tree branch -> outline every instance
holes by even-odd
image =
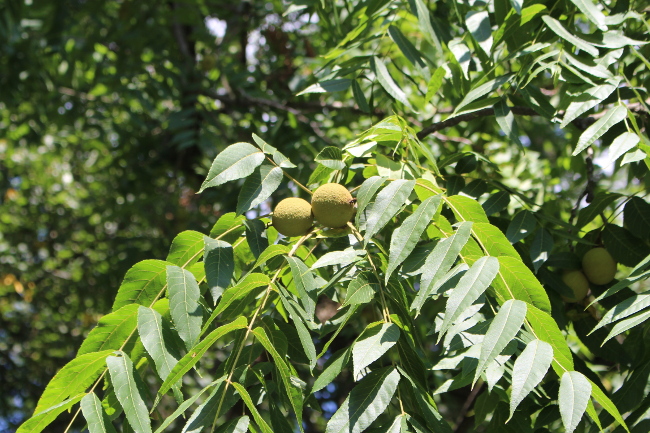
[[[474,112],[465,114],[450,118],[440,122],[435,123],[423,129],[417,133],[417,136],[420,140],[435,132],[458,124],[465,121],[469,121],[481,117],[492,116],[495,114],[493,108],[486,108]],[[511,113],[518,115],[535,116],[539,114],[529,107],[516,106],[510,107]]]

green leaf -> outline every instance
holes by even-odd
[[[249,143],[240,142],[229,146],[217,155],[213,162],[208,174],[199,191],[200,193],[207,188],[221,185],[229,181],[240,179],[249,176],[264,161],[265,157],[264,153]]]
[[[236,214],[239,215],[247,211],[256,207],[270,197],[272,193],[276,191],[280,184],[283,178],[283,170],[279,167],[268,164],[262,164],[249,176],[246,179],[240,190],[237,202]]]
[[[412,110],[411,106],[404,91],[397,85],[391,76],[385,64],[378,57],[372,57],[372,64],[378,80],[380,84],[388,94],[398,101],[404,104],[404,105]]]
[[[439,66],[432,75],[428,83],[427,88],[427,92],[425,98],[426,101],[431,101],[434,95],[437,93],[441,86],[446,73],[445,69],[441,66]]]
[[[309,360],[311,369],[313,369],[316,364],[316,351],[312,337],[299,314],[297,313],[295,309],[288,300],[282,297],[282,304],[288,312],[292,319],[305,354]]]
[[[463,222],[458,227],[456,233],[449,237],[440,241],[427,257],[422,267],[423,271],[420,284],[420,288],[409,309],[415,310],[418,314],[425,302],[432,293],[435,286],[447,273],[453,265],[458,255],[463,247],[467,242],[471,233],[472,222]]]
[[[615,325],[604,340],[601,346],[611,339],[632,328],[636,326],[645,322],[650,318],[650,310],[646,310],[638,313],[626,319],[622,320]]]
[[[622,425],[627,432],[630,433],[629,429],[621,415],[618,409],[605,393],[595,384],[590,380],[592,387],[592,397],[621,425]]]
[[[575,149],[572,154],[574,156],[578,154],[591,145],[605,133],[614,125],[620,122],[627,117],[627,108],[619,105],[609,110],[592,125],[587,128],[581,135]]]
[[[210,317],[206,322],[206,326],[210,323],[220,314],[233,304],[236,301],[242,301],[250,292],[259,287],[267,286],[270,284],[270,280],[267,275],[259,273],[253,273],[247,275],[234,286],[228,289],[224,294],[221,300],[213,311]]]
[[[493,42],[489,15],[487,10],[478,11],[474,10],[468,12],[465,16],[465,24],[470,33],[486,55],[490,55]]]
[[[553,349],[550,344],[540,340],[531,340],[517,358],[514,364],[512,374],[512,391],[510,397],[510,420],[520,402],[539,384],[546,374],[550,366],[553,359]]]
[[[536,220],[533,214],[527,210],[522,210],[516,214],[510,223],[506,232],[506,236],[510,243],[514,244],[525,238],[532,233],[536,226]]]
[[[386,178],[378,176],[372,176],[363,182],[357,194],[357,213],[355,219],[356,226],[360,226],[360,218],[363,212],[371,202],[376,193],[386,180]]]
[[[570,103],[563,117],[560,127],[565,128],[571,122],[581,115],[597,105],[610,95],[618,87],[618,80],[612,83],[599,85],[586,90]]]
[[[205,391],[211,388],[215,385],[224,381],[225,377],[216,380],[205,387],[199,391],[195,393],[189,398],[181,403],[177,409],[170,415],[166,416],[163,423],[159,426],[155,433],[162,433],[171,423],[185,412]]]
[[[396,344],[400,336],[400,331],[398,326],[392,323],[376,323],[368,326],[357,339],[353,346],[352,352],[353,362],[353,377],[357,380],[361,377],[364,372],[365,368],[378,359],[392,347]]]
[[[235,268],[233,249],[229,243],[213,239],[208,237],[204,237],[205,247],[205,253],[204,264],[207,283],[211,293],[214,303],[216,304],[226,288],[230,285]]]
[[[577,221],[575,225],[576,229],[580,229],[590,222],[605,210],[621,196],[621,194],[613,193],[607,193],[603,192],[596,195],[591,203],[587,206],[579,211]]]
[[[257,219],[245,221],[246,233],[246,239],[251,252],[255,258],[259,257],[262,252],[269,246],[265,223]]]
[[[622,227],[612,224],[607,224],[602,232],[602,236],[605,247],[617,262],[630,267],[634,266],[650,254],[650,249],[645,243],[641,242],[628,230]]]
[[[117,350],[121,348],[137,327],[137,313],[139,305],[135,304],[131,304],[125,306],[114,312],[102,317],[99,321],[97,326],[90,332],[82,344],[76,356],[78,356],[93,352],[97,352],[110,349]]]
[[[283,385],[297,419],[299,425],[301,424],[303,408],[303,399],[304,399],[301,388],[295,385],[292,379],[292,373],[283,356],[279,354],[275,347],[268,338],[266,333],[263,328],[258,327],[253,330],[253,333],[263,345],[267,352],[271,354],[275,365],[280,373]],[[303,430],[301,426],[300,428],[301,432]]]
[[[536,307],[545,312],[551,313],[551,305],[545,289],[526,265],[519,259],[511,257],[499,256],[499,273],[492,284],[496,292],[496,296],[500,303],[510,299],[518,299]]]
[[[606,31],[607,27],[605,23],[606,18],[599,8],[595,4],[589,0],[571,0],[572,3],[580,9],[580,10],[591,22],[595,24],[598,29],[602,31]]]
[[[258,267],[262,264],[267,262],[276,256],[288,254],[290,250],[290,247],[286,245],[281,245],[277,244],[275,245],[271,245],[263,251],[257,259],[253,269]]]
[[[401,226],[394,231],[391,238],[388,267],[385,274],[385,278],[386,284],[393,272],[410,254],[420,240],[421,235],[426,229],[432,220],[440,205],[441,196],[433,196],[424,200],[413,213],[412,215],[405,219]]]
[[[378,233],[393,217],[405,203],[413,189],[417,181],[411,180],[398,179],[393,181],[378,194],[374,203],[368,213],[366,222],[365,239],[364,241],[366,245],[374,235]]]
[[[374,420],[386,410],[397,388],[400,378],[398,371],[392,367],[386,367],[369,373],[351,392],[327,424],[326,433],[361,433],[371,425]]]
[[[482,257],[476,261],[460,280],[457,286],[452,292],[447,302],[445,312],[444,319],[440,329],[438,341],[459,316],[480,297],[490,284],[499,271],[499,260],[495,257]]]
[[[471,221],[475,223],[479,222],[484,223],[489,223],[489,221],[482,206],[477,201],[465,196],[455,195],[456,196],[449,197],[445,199],[446,204],[453,212],[456,217],[459,221]]]
[[[572,371],[574,367],[572,355],[567,343],[555,320],[547,313],[529,304],[527,311],[527,319],[530,325],[533,335],[538,339],[550,344],[553,349],[554,359],[552,364],[555,371],[559,375],[566,371]]]
[[[496,119],[499,126],[510,140],[518,146],[520,150],[524,150],[524,146],[520,139],[520,132],[514,115],[503,98],[498,103],[494,105],[494,110]],[[507,193],[505,191],[501,191],[501,193]]]
[[[525,302],[517,300],[508,300],[502,306],[490,325],[481,346],[481,351],[478,366],[475,373],[473,384],[475,384],[479,377],[491,362],[498,357],[509,342],[517,335],[526,317],[527,306]]]
[[[639,136],[637,134],[630,132],[624,132],[615,139],[613,141],[608,150],[607,160],[603,165],[603,167],[607,167],[616,162],[616,160],[634,148],[639,144],[640,140]]]
[[[339,307],[342,308],[351,305],[364,304],[371,301],[376,291],[380,290],[379,285],[372,274],[368,273],[360,273],[349,283],[346,292],[345,302]]]
[[[518,15],[522,15],[523,0],[510,0],[510,2],[513,8]]]
[[[159,389],[159,395],[164,395],[176,383],[200,360],[203,355],[216,341],[233,331],[247,327],[247,320],[245,316],[241,316],[232,322],[216,329],[209,334],[199,343],[188,352],[174,367]]]
[[[506,83],[512,78],[513,74],[505,74],[475,87],[469,92],[465,96],[461,102],[459,103],[451,117],[458,115],[462,109],[483,96],[488,94],[498,89]]]
[[[113,313],[126,305],[133,304],[138,304],[146,306],[150,306],[156,297],[161,293],[166,281],[166,266],[170,264],[164,261],[156,260],[145,260],[135,264],[126,274],[116,296],[112,309]]]
[[[567,433],[571,433],[575,430],[585,411],[591,395],[592,387],[588,379],[580,373],[575,371],[568,371],[562,374],[558,398],[558,403],[563,423]]]
[[[190,272],[179,267],[171,265],[167,267],[167,276],[171,317],[178,333],[185,344],[188,351],[197,343],[201,330],[203,309],[199,303],[200,293],[200,289],[197,282],[194,277]]]
[[[422,59],[421,55],[417,49],[403,34],[399,29],[399,28],[391,24],[388,29],[388,33],[391,38],[397,45],[409,62],[413,65],[418,65],[424,68],[426,65]]]
[[[178,361],[181,357],[178,344],[178,340],[168,322],[164,320],[158,312],[150,308],[140,306],[138,312],[138,331],[142,342],[145,348],[153,360],[160,378],[164,381]]]
[[[331,169],[336,170],[342,170],[347,166],[343,160],[343,154],[341,150],[337,147],[331,146],[327,146],[316,156],[315,161],[324,166]]]
[[[352,345],[336,353],[331,356],[321,374],[315,380],[310,393],[312,394],[322,389],[332,382],[341,372],[349,362],[352,352]]]
[[[83,415],[88,425],[89,433],[117,433],[111,421],[106,414],[98,397],[93,393],[88,393],[81,401],[81,407]]]
[[[222,426],[221,425],[214,433],[245,433],[249,431],[250,423],[250,418],[247,416],[240,416],[242,417],[232,419]]]
[[[540,228],[536,233],[535,237],[531,245],[530,253],[530,257],[532,261],[535,272],[537,272],[540,268],[549,258],[554,246],[553,236],[544,228]]]
[[[502,231],[495,226],[491,224],[477,222],[472,225],[472,233],[479,244],[484,251],[487,251],[487,254],[497,257],[506,256],[521,259],[515,248],[510,243]]]
[[[286,256],[286,259],[290,266],[294,282],[301,302],[307,314],[310,319],[314,317],[317,297],[317,290],[318,288],[313,274],[305,264],[303,261],[296,257]]]
[[[148,410],[144,401],[144,393],[141,388],[136,382],[133,365],[128,356],[124,352],[119,352],[120,356],[110,356],[106,358],[106,362],[117,399],[122,407],[127,420],[135,433],[151,433],[151,428]]]
[[[423,1],[424,0],[414,0],[415,6],[415,11],[412,11],[418,18],[419,27],[429,41],[433,43],[434,47],[441,52],[442,48],[439,38],[436,33],[431,23],[431,19],[429,10]],[[414,3],[409,3],[412,5]]]
[[[598,56],[599,52],[597,48],[583,39],[577,37],[563,26],[560,22],[548,15],[543,15],[542,19],[551,30],[557,35],[581,50],[586,52],[594,57]]]
[[[593,329],[590,334],[607,325],[632,315],[650,306],[650,293],[644,292],[644,293],[636,295],[626,299],[618,304],[607,312]]]
[[[610,296],[629,286],[635,282],[640,280],[650,278],[650,270],[647,268],[650,263],[650,255],[638,263],[626,278],[618,282],[604,292],[595,299],[592,304]]]
[[[244,221],[247,219],[241,215],[237,215],[233,212],[222,215],[212,228],[209,237],[232,243],[239,239],[244,230]]]
[[[621,162],[621,166],[623,166],[627,164],[641,161],[647,158],[647,153],[639,149],[637,149],[633,152],[629,152],[626,154]]]
[[[263,433],[274,433],[270,427],[262,417],[257,409],[250,396],[248,392],[244,386],[236,382],[232,382],[233,387],[238,391],[242,399],[246,405],[253,416],[257,425],[261,429]]]
[[[93,352],[78,356],[69,362],[60,370],[56,374],[47,385],[40,398],[34,411],[35,415],[59,403],[69,397],[85,391],[100,375],[105,367],[105,360],[114,350],[106,350],[101,352]]]
[[[315,269],[333,265],[346,266],[354,263],[362,259],[366,251],[349,248],[342,251],[334,251],[326,253],[316,260],[311,267],[312,270]]]
[[[315,84],[311,85],[297,94],[296,96],[312,93],[328,93],[342,91],[346,90],[350,87],[352,79],[333,79],[319,82]]]
[[[171,264],[186,268],[197,262],[201,257],[203,253],[203,234],[192,230],[189,230],[182,232],[175,237],[170,248],[166,261]]]
[[[239,396],[236,395],[234,389],[230,388],[223,380],[220,380],[216,387],[212,391],[208,397],[196,408],[183,427],[182,433],[200,433],[213,424],[217,415],[216,413],[218,409],[220,414],[226,413],[239,399]]]
[[[26,421],[19,427],[16,433],[39,433],[45,429],[50,424],[62,413],[68,410],[77,403],[86,395],[84,392],[47,409],[37,414]]]
[[[353,80],[351,84],[352,85],[353,95],[356,102],[360,110],[366,113],[370,113],[370,107],[366,98],[366,97],[357,80]]]
[[[510,202],[510,194],[505,191],[499,191],[488,198],[482,205],[485,211],[486,215],[490,216],[507,208],[507,207]]]
[[[646,239],[650,238],[650,204],[640,197],[633,197],[625,204],[623,216],[625,224],[630,231],[637,237],[642,239]]]

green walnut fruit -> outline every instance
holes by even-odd
[[[610,283],[614,278],[617,271],[617,266],[616,262],[611,255],[605,248],[599,247],[589,250],[584,256],[582,262],[583,271],[589,281],[598,285],[602,285]]]
[[[311,203],[314,216],[316,220],[326,227],[333,228],[338,228],[346,226],[355,213],[355,202],[350,193],[344,186],[334,183],[329,183],[321,186],[314,192]]]
[[[291,197],[284,199],[278,203],[274,210],[272,217],[272,225],[276,228],[278,232],[288,237],[305,235],[312,226],[313,222],[312,207],[305,199]]]
[[[589,290],[589,282],[583,272],[579,270],[568,270],[563,273],[562,277],[562,281],[573,290],[573,297],[570,298],[563,296],[562,297],[565,302],[569,302],[571,303],[578,302],[585,298]]]

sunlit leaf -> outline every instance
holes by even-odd
[[[374,57],[372,62],[376,73],[377,79],[386,92],[398,101],[402,103],[409,108],[412,109],[405,93],[395,82],[388,71],[386,66],[381,59]]]
[[[369,326],[363,331],[354,344],[352,352],[354,372],[355,379],[358,379],[365,368],[378,359],[396,343],[400,335],[400,330],[394,323],[385,323],[381,324],[377,323]]]
[[[415,247],[424,231],[431,222],[433,217],[437,211],[441,201],[440,196],[433,196],[424,200],[412,215],[405,219],[401,226],[394,231],[391,237],[389,260],[388,266],[385,277],[386,283],[394,270],[405,260]]]
[[[580,373],[575,371],[568,371],[563,374],[561,379],[558,400],[562,421],[567,433],[571,433],[575,430],[585,411],[591,395],[592,386],[586,377]]]
[[[97,325],[88,335],[82,344],[76,356],[78,356],[92,352],[97,352],[110,349],[117,350],[121,348],[137,327],[137,318],[138,304],[131,304],[125,306],[114,312],[104,316],[100,319]]]
[[[517,300],[508,300],[502,306],[490,325],[481,346],[481,352],[478,366],[475,373],[473,383],[475,383],[486,368],[503,350],[506,346],[517,334],[525,319],[527,306],[525,302]]]
[[[238,215],[256,207],[270,197],[273,192],[278,188],[283,178],[283,172],[281,168],[268,164],[262,164],[249,176],[246,179],[240,190],[237,202],[237,213]]]
[[[108,417],[104,411],[99,398],[93,393],[88,393],[81,401],[81,407],[83,415],[88,425],[89,433],[116,433],[116,430]]]
[[[326,433],[361,433],[387,408],[396,390],[400,379],[400,375],[397,370],[391,367],[386,367],[370,373],[355,386],[336,412],[329,421],[326,428]]]
[[[460,280],[457,286],[452,292],[447,302],[443,323],[440,328],[440,337],[444,334],[465,309],[472,305],[487,288],[499,271],[499,260],[495,257],[482,257],[476,261]]]
[[[47,385],[36,406],[33,414],[37,414],[59,403],[69,397],[80,393],[84,391],[98,378],[105,368],[105,360],[114,350],[105,350],[100,352],[93,352],[78,356],[69,362],[60,370],[56,374]]]
[[[106,360],[112,383],[114,387],[116,396],[124,411],[126,418],[130,425],[136,433],[150,433],[152,431],[147,407],[144,400],[145,395],[142,385],[136,382],[138,377],[135,373],[133,365],[128,356],[124,353],[120,351],[119,356],[109,356]]]
[[[171,264],[186,268],[195,263],[203,256],[203,242],[204,234],[191,230],[186,230],[175,237],[170,248],[166,261]]]
[[[248,176],[254,172],[255,168],[261,164],[265,158],[264,153],[252,145],[247,143],[240,142],[229,146],[220,153],[217,156],[213,162],[208,174],[199,191],[199,193],[209,187],[218,186],[229,181],[236,180]]]
[[[512,371],[512,390],[510,398],[510,418],[512,417],[516,409],[523,399],[539,384],[546,374],[551,364],[553,357],[553,350],[550,344],[540,340],[532,340],[526,346],[515,362]]]
[[[370,241],[371,237],[377,233],[386,225],[405,203],[412,190],[415,185],[415,180],[409,180],[399,179],[392,182],[387,186],[377,195],[376,199],[368,213],[366,225],[365,240],[366,245]]]
[[[614,125],[618,123],[627,117],[627,109],[624,107],[619,105],[609,110],[592,125],[587,128],[581,135],[575,148],[572,155],[577,155],[591,145],[605,133]]]
[[[113,313],[126,305],[135,304],[150,306],[153,301],[161,292],[166,282],[166,266],[171,263],[159,260],[145,260],[135,264],[126,274],[116,296],[112,309]]]
[[[178,333],[185,344],[186,348],[189,350],[195,345],[199,338],[203,317],[203,309],[199,303],[200,291],[198,284],[193,275],[188,271],[176,266],[167,266],[167,276],[171,317]]]
[[[164,395],[179,380],[198,362],[206,351],[217,341],[234,330],[241,329],[247,326],[247,319],[242,316],[230,323],[222,326],[216,329],[209,334],[181,359],[174,367],[167,378],[161,386],[158,392],[160,395]]]
[[[178,337],[174,335],[174,331],[158,312],[152,309],[140,306],[138,312],[138,330],[142,343],[154,362],[158,375],[164,381],[181,357],[178,342]]]
[[[464,222],[459,225],[456,232],[448,238],[441,240],[427,257],[423,266],[423,271],[420,283],[420,288],[410,307],[412,310],[416,310],[418,313],[431,293],[436,282],[446,274],[453,265],[458,255],[470,236],[472,224],[471,222]]]

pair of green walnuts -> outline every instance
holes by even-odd
[[[272,217],[272,224],[278,232],[288,237],[305,235],[314,224],[314,219],[324,226],[330,228],[338,228],[345,227],[355,213],[355,201],[348,190],[342,185],[335,183],[329,183],[321,186],[315,191],[312,197],[311,204],[304,199],[293,197],[284,199],[275,207]]]
[[[571,298],[563,297],[566,302],[578,302],[585,298],[590,288],[590,283],[598,285],[602,285],[610,283],[614,278],[617,271],[617,263],[606,249],[601,247],[590,249],[584,256],[582,262],[582,269],[564,271],[562,278],[563,282],[573,290],[574,296]]]

